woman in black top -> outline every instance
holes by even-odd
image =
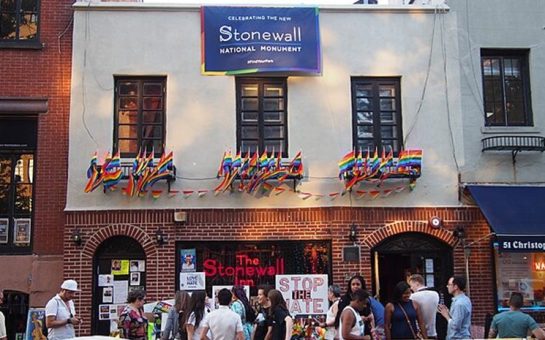
[[[270,314],[271,322],[272,340],[290,340],[292,331],[293,324],[293,320],[290,315],[284,299],[280,291],[273,289],[269,291],[268,295],[271,305]]]
[[[259,307],[256,319],[254,322],[254,332],[252,335],[252,340],[263,340],[265,339],[271,325],[269,314],[270,314],[270,302],[268,298],[269,287],[259,287],[258,292],[257,298],[259,305]]]

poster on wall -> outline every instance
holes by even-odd
[[[144,272],[145,270],[145,261],[143,260],[131,260],[130,263],[130,272]]]
[[[185,273],[181,272],[179,277],[180,281],[180,290],[204,290],[206,281],[205,280],[205,273],[203,272]]]
[[[105,303],[112,303],[113,301],[113,287],[105,287],[103,290],[103,295],[102,302]]]
[[[326,314],[328,307],[328,279],[327,275],[276,275],[276,281],[275,288],[281,292],[286,302],[289,312],[293,315],[321,315]]]
[[[1,218],[0,221],[0,244],[4,244],[8,243],[8,237],[9,223],[9,219],[7,218]]]
[[[110,320],[110,305],[106,304],[101,304],[103,305],[99,305],[99,320]]]
[[[232,285],[215,285],[213,286],[212,287],[212,295],[214,298],[214,306],[216,310],[219,306],[219,303],[217,299],[217,295],[220,290],[225,288],[231,291],[233,287]],[[244,285],[243,288],[248,301],[250,301],[250,286],[248,285]]]
[[[112,274],[101,274],[99,275],[98,276],[98,286],[100,287],[113,286],[114,279]]]
[[[126,303],[128,294],[128,281],[124,280],[120,281],[114,281],[113,290],[113,303],[115,304],[119,304]]]
[[[31,219],[29,218],[17,218],[19,219],[14,219],[14,225],[15,233],[14,231],[15,238],[14,243],[19,244],[26,244],[30,243],[31,237]]]
[[[45,308],[29,308],[28,312],[25,337],[26,340],[43,339],[47,338],[43,334],[42,330],[45,323]]]
[[[140,272],[133,272],[131,273],[130,274],[130,285],[133,286],[139,286],[140,284]]]
[[[181,271],[184,272],[195,272],[196,270],[196,249],[181,249],[180,254]]]
[[[111,263],[111,274],[115,276],[118,275],[128,275],[129,273],[129,260],[125,260],[114,259]]]

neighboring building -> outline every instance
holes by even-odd
[[[75,3],[68,184],[64,246],[65,274],[79,281],[83,289],[77,302],[84,320],[81,334],[108,334],[111,325],[104,305],[121,304],[123,295],[115,295],[132,287],[145,287],[149,301],[171,298],[180,285],[185,267],[207,272],[206,287],[210,295],[212,285],[249,284],[253,296],[258,283],[274,284],[274,274],[328,274],[331,281],[344,286],[347,278],[356,273],[363,274],[371,291],[387,301],[395,284],[412,272],[423,273],[428,285],[443,290],[451,274],[469,275],[470,294],[474,303],[473,324],[483,326],[486,313],[495,311],[495,287],[490,227],[478,207],[460,201],[460,186],[490,175],[480,169],[480,145],[483,111],[470,96],[480,91],[479,42],[485,31],[469,30],[475,72],[468,78],[463,32],[468,32],[464,16],[499,22],[516,10],[511,2],[501,2],[501,11],[495,11],[491,0],[465,10],[465,1],[449,1],[449,6],[325,6],[320,8],[321,74],[310,76],[295,72],[202,76],[200,7],[186,5]],[[280,151],[286,163],[302,150],[303,180],[291,179],[277,191],[266,186],[251,194],[239,192],[237,180],[230,191],[213,194],[222,179],[215,176],[225,151],[266,149]],[[352,148],[371,149],[384,147],[398,155],[402,149],[423,149],[422,174],[415,183],[407,178],[388,178],[381,184],[368,182],[343,195],[344,184],[338,178],[338,163]],[[173,170],[141,197],[121,194],[121,188],[132,195],[128,179],[133,160],[145,146],[156,151],[155,166],[162,151],[173,151]],[[100,187],[85,194],[90,159],[98,149],[98,165],[103,165],[104,154],[120,152],[124,178],[114,191]],[[539,78],[543,52],[537,47],[528,74]],[[496,40],[482,43],[485,59],[509,37],[495,36]],[[529,164],[528,181],[538,181],[534,175],[544,161],[542,153]],[[530,49],[539,42],[537,29],[532,39],[512,43]],[[522,1],[530,13],[540,13],[535,2]],[[533,112],[542,112],[545,105],[532,97]],[[538,129],[545,124],[535,113],[531,121]],[[93,179],[102,167],[92,165],[88,175]],[[105,283],[113,273],[114,289]],[[497,166],[485,159],[485,169]],[[522,31],[526,21],[513,25]],[[115,158],[108,169],[118,169]],[[428,223],[436,215],[438,224]]]
[[[6,317],[9,339],[15,339],[15,333],[24,333],[28,307],[43,307],[51,296],[55,295],[63,279],[63,246],[64,210],[66,203],[68,140],[68,129],[72,47],[72,1],[51,0],[1,1],[0,10],[0,230],[0,288],[4,289],[5,301],[3,307]]]
[[[464,163],[460,171],[462,200],[473,198],[481,209],[496,236],[490,235],[477,242],[488,245],[493,240],[493,261],[495,268],[497,310],[508,310],[508,299],[513,291],[521,292],[525,299],[523,310],[536,312],[534,316],[543,323],[545,319],[545,272],[543,251],[545,244],[545,179],[543,172],[545,164],[545,99],[541,91],[545,83],[545,51],[543,47],[543,29],[545,2],[521,1],[514,2],[503,0],[492,3],[480,2],[449,1],[452,10],[458,13],[461,86],[462,90],[463,144]]]

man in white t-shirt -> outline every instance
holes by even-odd
[[[409,279],[409,284],[413,293],[410,298],[418,303],[421,308],[422,315],[426,326],[428,338],[432,339],[437,338],[436,323],[436,317],[439,300],[439,294],[435,291],[428,289],[425,285],[423,276],[419,274],[412,274]]]
[[[213,340],[243,340],[244,338],[241,319],[239,314],[229,309],[229,304],[232,298],[232,294],[229,290],[224,288],[218,292],[218,298],[219,308],[213,311],[206,316],[203,321],[203,329],[201,335],[201,340],[206,340],[208,330]]]
[[[7,338],[7,334],[5,324],[5,318],[2,312],[0,312],[0,340],[6,340]],[[3,297],[3,292],[0,288],[0,305],[1,303],[2,305],[4,296]]]
[[[72,300],[75,296],[76,292],[79,292],[77,282],[74,280],[66,280],[62,283],[60,292],[47,303],[45,312],[46,318],[46,325],[48,328],[48,340],[67,339],[75,338],[75,331],[74,326],[81,324],[81,319],[76,316],[74,303]]]

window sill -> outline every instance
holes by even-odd
[[[41,41],[0,41],[0,49],[20,49],[37,50],[41,50],[45,48],[45,44],[40,42]]]
[[[509,135],[511,134],[515,135],[526,134],[539,134],[542,132],[539,128],[531,126],[519,126],[507,127],[501,126],[503,127],[481,127],[481,133],[486,135],[491,134],[505,134]]]

